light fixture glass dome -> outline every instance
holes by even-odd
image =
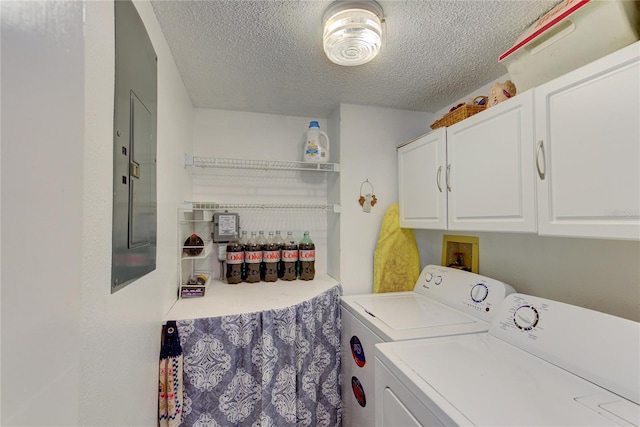
[[[338,65],[349,66],[361,65],[370,61],[378,54],[382,43],[382,26],[381,22],[382,10],[378,4],[372,1],[368,2],[357,2],[339,1],[330,6],[325,14],[324,25],[323,44],[325,53],[330,60]]]

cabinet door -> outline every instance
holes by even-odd
[[[534,157],[533,102],[532,91],[528,91],[449,127],[447,133],[448,187],[448,222],[450,230],[536,232]]]
[[[446,128],[440,128],[398,148],[399,196],[400,226],[404,228],[446,229],[446,199],[445,176],[446,154]]]
[[[536,116],[537,166],[540,171],[537,181],[539,229],[540,235],[555,235],[623,239],[640,239],[640,71],[639,60],[640,44],[636,43],[543,85],[536,89]]]

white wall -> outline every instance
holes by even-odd
[[[305,212],[301,216],[295,212],[260,212],[240,211],[241,226],[249,230],[293,230],[295,238],[299,239],[303,230],[310,229],[317,250],[316,269],[318,273],[328,272],[328,259],[332,258],[331,275],[343,283],[345,294],[372,292],[373,256],[381,222],[387,207],[397,201],[397,167],[396,146],[427,131],[432,114],[344,104],[328,119],[319,119],[321,127],[331,136],[331,162],[340,162],[339,184],[333,183],[337,175],[293,172],[231,171],[206,171],[195,169],[193,173],[193,196],[195,201],[213,201],[227,203],[325,203],[338,203],[342,206],[340,215]],[[218,110],[196,109],[194,130],[194,155],[209,157],[300,161],[307,127],[311,118]],[[364,213],[358,202],[362,182],[368,178],[373,185],[378,202],[370,213]]]
[[[2,341],[2,425],[87,425],[151,426],[157,424],[158,359],[161,321],[177,295],[177,208],[191,188],[182,164],[182,153],[191,150],[192,108],[149,3],[135,2],[158,54],[158,231],[157,270],[116,293],[110,294],[114,45],[113,2],[2,2]]]
[[[327,213],[327,244],[331,249],[327,255],[327,272],[331,276],[340,281],[340,270],[341,248],[340,240],[341,230],[340,214],[335,214]],[[341,163],[340,112],[341,109],[339,105],[328,118],[328,127],[327,132],[332,142],[332,162]],[[328,177],[327,194],[328,203],[337,204],[341,204],[340,181],[340,174],[333,174]]]
[[[249,160],[301,161],[303,144],[310,120],[317,120],[322,130],[327,130],[326,119],[206,109],[196,109],[194,123],[194,145],[193,154],[197,156]],[[327,204],[327,172],[277,171],[193,168],[193,201],[210,201],[222,203],[257,204]],[[301,239],[304,231],[308,231],[316,246],[316,273],[322,274],[327,272],[327,214],[322,210],[315,211],[236,209],[231,211],[240,214],[240,227],[250,233],[264,231],[267,238],[269,231],[280,230],[284,239],[290,230],[296,242]],[[219,265],[214,264],[214,270],[218,276]]]
[[[640,242],[573,238],[543,237],[532,234],[500,233],[446,232],[431,230],[415,230],[421,256],[421,266],[433,263],[441,264],[442,234],[460,234],[479,237],[479,273],[504,281],[515,287],[517,291],[572,304],[635,320],[640,322],[640,269],[637,264],[640,259]]]
[[[433,120],[433,114],[345,104],[340,105],[340,161],[341,165],[340,188],[341,209],[340,220],[340,278],[343,285],[344,294],[371,293],[373,284],[373,258],[381,223],[386,209],[392,204],[398,202],[397,158],[396,146],[427,132]],[[367,178],[372,185],[378,202],[369,213],[365,213],[358,202],[361,186]]]
[[[77,423],[79,366],[80,302],[82,271],[82,182],[84,174],[82,166],[84,76],[83,78],[84,46],[82,35],[82,3],[2,2],[2,191],[2,332],[2,412],[0,421],[1,425],[64,425]]]
[[[136,6],[149,34],[158,58],[157,200],[158,204],[157,232],[158,241],[156,270],[112,295],[110,289],[112,160],[114,24],[112,2],[86,2],[86,115],[84,167],[83,260],[80,409],[79,425],[157,425],[157,402],[158,362],[161,320],[177,297],[177,208],[181,204],[190,185],[183,167],[183,152],[191,150],[192,107],[150,4],[145,1],[136,1]]]

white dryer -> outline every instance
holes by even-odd
[[[386,343],[376,346],[375,368],[376,374],[376,426],[444,426],[465,425],[488,426],[601,426],[640,425],[640,323],[571,305],[521,294],[508,295],[488,333],[404,342]]]
[[[497,309],[507,295],[514,292],[512,287],[497,280],[461,270],[429,264],[423,269],[412,291],[402,292],[345,296],[341,297],[342,327],[342,340],[343,426],[348,427],[373,427],[375,414],[374,345],[383,342],[486,332]]]

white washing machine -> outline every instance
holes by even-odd
[[[514,292],[512,287],[494,279],[448,267],[429,265],[423,269],[412,291],[402,292],[345,296],[341,297],[342,325],[342,340],[343,426],[348,427],[373,427],[375,414],[374,345],[382,342],[486,332],[497,309],[507,295]]]
[[[405,342],[385,343],[376,346],[376,426],[444,426],[465,425],[488,426],[615,426],[640,424],[640,323],[571,305],[521,294],[508,295],[488,333]]]

